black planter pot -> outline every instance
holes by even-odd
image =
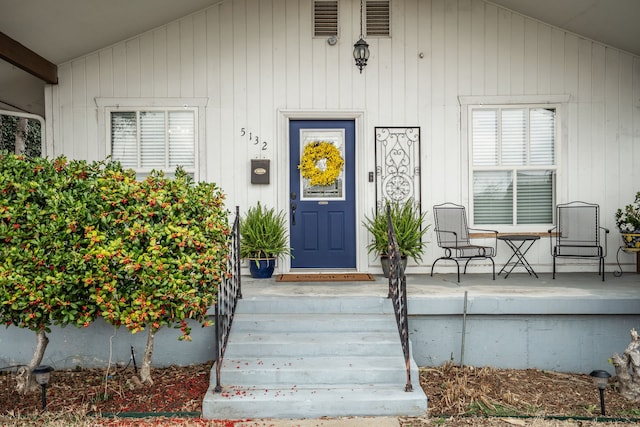
[[[380,257],[383,274],[385,278],[388,278],[390,273],[389,261],[389,257],[385,255],[384,255]],[[407,257],[405,256],[401,256],[401,263],[404,271],[406,270],[407,262]]]
[[[266,259],[249,259],[249,265],[251,276],[254,278],[271,278],[275,267],[275,258],[268,258]]]

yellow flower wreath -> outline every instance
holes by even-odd
[[[330,142],[322,141],[315,141],[307,144],[304,149],[301,161],[298,167],[303,177],[309,179],[312,186],[319,185],[332,185],[340,174],[344,165],[344,161],[338,148]],[[318,162],[326,159],[324,170],[318,166]]]

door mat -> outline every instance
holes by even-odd
[[[302,273],[299,274],[293,273],[281,274],[276,277],[276,282],[333,282],[356,281],[373,281],[375,280],[372,274],[366,273],[336,273],[324,274]]]

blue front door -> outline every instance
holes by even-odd
[[[328,269],[352,269],[356,267],[355,210],[355,122],[351,120],[291,120],[289,125],[290,145],[290,238],[294,256],[291,260],[291,268]],[[314,144],[318,147],[323,143],[330,144],[337,149],[344,160],[342,171],[334,181],[324,185],[311,185],[310,180],[302,177],[298,167],[305,145]],[[316,163],[319,173],[324,173],[327,169],[327,160],[321,157]]]

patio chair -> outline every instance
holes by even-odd
[[[465,207],[453,203],[447,202],[433,207],[433,211],[435,223],[435,231],[439,247],[445,250],[445,255],[435,260],[432,265],[431,272],[432,277],[434,268],[437,262],[441,260],[453,260],[457,266],[457,274],[458,282],[460,282],[460,266],[459,261],[465,260],[464,269],[465,275],[468,263],[474,259],[487,259],[491,261],[493,270],[493,280],[495,280],[495,264],[493,259],[496,255],[497,251],[497,231],[472,228],[468,227]],[[472,244],[470,240],[470,231],[485,233],[494,243],[489,246]]]
[[[553,279],[555,279],[556,267],[556,258],[560,257],[575,258],[597,258],[599,262],[598,274],[601,275],[604,282],[604,260],[607,254],[607,241],[606,236],[609,232],[608,228],[601,227],[599,220],[599,205],[578,201],[564,204],[558,204],[556,208],[556,226],[549,230],[551,250],[551,254],[553,258]],[[605,238],[601,239],[602,232],[606,233]]]

